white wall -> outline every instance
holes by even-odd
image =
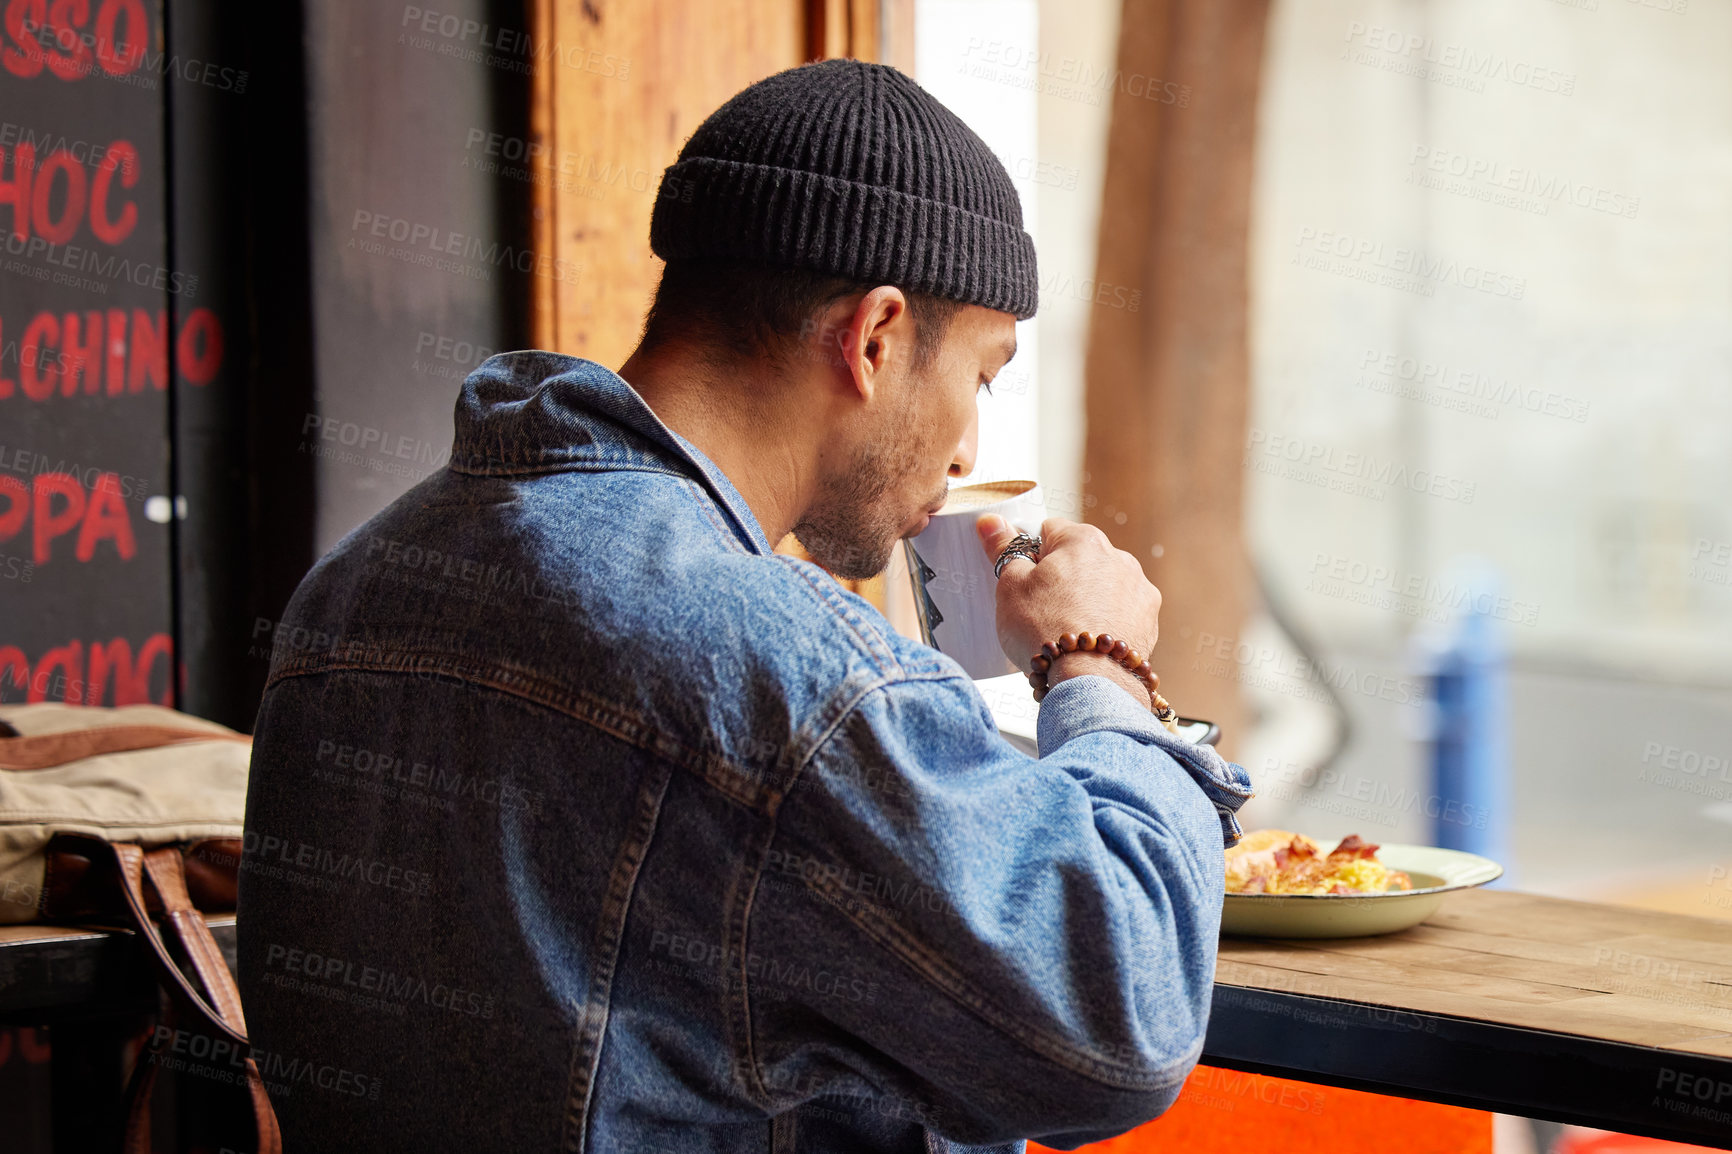
[[[1019,353],[995,384],[995,395],[982,400],[982,453],[972,481],[1033,476],[1043,484],[1049,514],[1080,519],[1082,508],[1084,422],[1083,375],[1090,306],[1086,287],[1093,277],[1119,15],[1119,0],[917,0],[917,79],[974,127],[1004,161],[1021,194],[1026,227],[1036,241],[1042,289],[1039,317],[1018,327]],[[1101,83],[1077,84],[1074,76],[1100,77]]]
[[[1029,83],[1038,42],[1037,0],[917,0],[915,10],[916,80],[967,123],[1007,165],[1021,197],[1025,228],[1034,234],[1038,226],[1038,201],[1032,179],[1017,179],[1021,159],[1037,156],[1036,96]],[[1041,476],[1039,423],[1040,387],[1037,370],[1039,320],[1018,324],[1018,352],[994,384],[994,395],[980,399],[980,444],[976,468],[966,482]]]

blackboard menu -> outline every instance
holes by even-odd
[[[138,0],[8,0],[0,33],[0,702],[57,701],[85,704],[176,703],[180,677],[175,645],[174,555],[177,514],[185,515],[172,483],[172,432],[177,393],[213,387],[224,367],[223,324],[201,297],[199,270],[174,265],[167,92],[186,65],[166,50],[161,5]]]

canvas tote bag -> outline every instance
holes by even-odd
[[[201,913],[234,910],[251,739],[229,728],[164,707],[145,704],[111,708],[46,703],[0,706],[0,922],[61,921],[124,927],[138,935],[171,998],[169,1014],[247,1054],[246,1029],[237,987]],[[149,1098],[158,1067],[141,1054],[129,1087],[125,1151],[149,1154]],[[280,1154],[280,1134],[257,1066],[249,1056],[245,1062],[260,1154]]]

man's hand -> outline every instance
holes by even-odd
[[[1148,658],[1158,638],[1159,590],[1147,580],[1135,556],[1114,546],[1096,526],[1050,517],[1041,526],[1042,548],[1038,563],[1014,557],[1003,568],[996,591],[998,637],[1007,657],[1025,673],[1044,642],[1055,642],[1063,633],[1109,633]],[[1149,695],[1140,680],[1102,653],[1071,654],[1054,663],[1046,676],[1050,687],[1071,676],[1098,674],[1109,676],[1147,705]],[[980,516],[976,527],[988,556],[995,561],[1017,531],[996,513]]]

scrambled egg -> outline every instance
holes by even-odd
[[[1405,873],[1389,869],[1374,857],[1378,847],[1352,835],[1347,836],[1325,857],[1320,846],[1309,838],[1283,830],[1263,830],[1247,835],[1238,846],[1226,851],[1226,889],[1228,893],[1259,894],[1368,894],[1411,889],[1411,881]]]

